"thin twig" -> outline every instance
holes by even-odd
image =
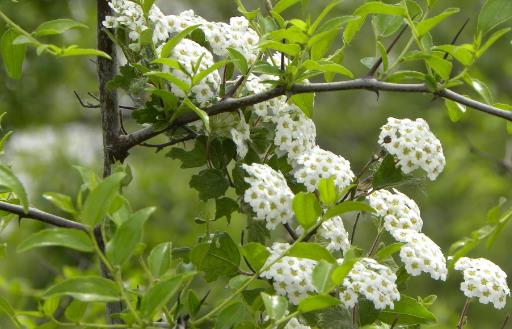
[[[379,230],[372,244],[368,253],[368,257],[371,257],[373,254],[377,246],[380,239],[381,233],[382,235],[383,230]]]
[[[155,154],[159,152],[166,147],[170,146],[196,138],[198,136],[195,132],[194,134],[189,134],[180,138],[173,139],[165,143],[158,144],[142,143],[141,146],[152,148],[156,148]]]
[[[466,300],[462,311],[458,322],[457,325],[457,329],[462,329],[465,323],[465,316],[467,312],[469,306],[470,300],[468,297]]]
[[[499,328],[501,329],[505,329],[506,325],[507,326],[510,316],[510,314],[506,314],[508,315],[506,316],[504,321],[501,327]]]
[[[386,52],[388,55],[403,35],[407,29],[408,25],[406,23],[401,29],[394,39],[392,41],[386,50]],[[374,64],[370,69],[367,75],[367,77],[373,77],[379,68],[383,61],[383,57],[381,56]]]
[[[291,226],[290,227],[289,223],[284,223],[283,225],[285,229],[286,229],[290,236],[293,240],[294,241],[296,241],[298,238],[298,236]]]
[[[361,212],[359,212],[356,216],[356,218],[353,226],[350,240],[350,244],[352,245],[354,241],[355,234],[358,223],[360,218]]]
[[[398,322],[399,318],[398,314],[397,317],[396,315],[389,329],[391,329],[395,328],[395,327]]]
[[[470,20],[470,18],[467,18],[466,20],[458,31],[453,38],[451,42],[451,45],[455,45],[455,44],[465,28],[469,22]],[[446,52],[443,58],[444,59],[448,59],[446,58],[450,55],[448,54],[450,53]]]

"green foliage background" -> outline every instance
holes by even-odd
[[[496,204],[500,197],[512,198],[512,138],[506,134],[505,121],[470,111],[456,124],[450,122],[442,101],[428,96],[355,91],[317,95],[314,118],[320,145],[349,159],[355,172],[365,163],[377,148],[379,128],[389,116],[401,118],[424,117],[442,142],[447,160],[446,169],[436,182],[423,181],[415,188],[407,187],[404,191],[419,203],[424,221],[424,231],[446,251],[451,243],[485,224],[487,210]],[[32,196],[31,201],[35,206],[56,212],[52,205],[41,197],[42,192],[53,191],[74,194],[79,185],[79,174],[69,165],[82,162],[83,148],[98,144],[94,151],[98,173],[101,167],[101,132],[99,128],[99,109],[82,109],[73,94],[74,89],[93,103],[87,92],[96,92],[95,64],[85,58],[60,59],[48,56],[39,57],[30,50],[21,81],[12,81],[0,70],[0,111],[9,113],[3,126],[16,131],[6,154],[17,172],[21,170]],[[135,209],[155,205],[159,208],[146,226],[145,239],[149,248],[161,242],[171,240],[175,246],[192,245],[205,227],[194,222],[195,217],[207,218],[212,216],[212,204],[199,203],[197,193],[187,185],[194,170],[179,169],[179,162],[164,156],[166,151],[155,154],[154,150],[138,147],[133,150],[128,162],[132,166],[134,181],[126,191]],[[0,238],[2,243],[7,243],[4,256],[0,261],[0,294],[17,306],[25,305],[27,296],[48,285],[65,264],[64,271],[88,270],[88,260],[74,252],[52,248],[17,254],[15,245],[42,225],[24,220],[19,223],[11,222]],[[29,31],[45,20],[69,16],[92,27],[87,31],[74,31],[66,35],[68,41],[94,48],[95,2],[86,0],[23,0],[16,4],[3,0],[4,11]],[[499,41],[472,70],[473,76],[487,82],[495,98],[503,103],[511,102],[512,66],[510,35]],[[461,279],[459,273],[451,273],[446,283],[429,280],[426,275],[412,279],[410,295],[436,293],[439,297],[433,309],[441,323],[433,328],[454,328],[464,299],[457,286]],[[472,42],[479,8],[483,0],[442,0],[438,7],[460,6],[461,12],[435,29],[433,38],[447,44],[466,19],[470,21],[459,42]],[[163,0],[159,3],[166,14],[190,8],[210,20],[224,20],[237,14],[235,4],[230,0],[200,1],[191,0],[171,1]],[[484,244],[472,252],[470,257],[488,257],[512,276],[510,242],[512,238],[512,228],[507,228],[489,251]],[[363,76],[367,70],[358,60],[375,54],[371,31],[368,23],[363,32],[347,52],[346,66],[353,68],[356,75]],[[488,305],[471,304],[469,328],[498,328],[512,306],[510,300],[505,310],[498,312]],[[363,244],[372,240],[375,232],[369,223],[357,231],[356,242]],[[349,14],[361,1],[347,0],[334,12],[340,15]],[[235,216],[228,230],[234,232],[245,225],[245,217]],[[37,139],[25,143],[22,152],[15,141],[30,133]],[[327,1],[317,0],[310,3],[311,12],[319,12]],[[56,134],[57,143],[43,143],[44,136]],[[213,224],[211,230],[228,227],[224,219]],[[261,5],[263,1],[244,1],[249,9]],[[222,287],[215,287],[211,300],[222,294]],[[127,118],[127,129],[134,128]],[[287,16],[301,13],[291,10]]]

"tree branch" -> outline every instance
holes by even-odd
[[[402,84],[385,82],[370,78],[362,78],[352,80],[327,83],[294,84],[287,92],[282,85],[272,89],[258,94],[237,98],[228,98],[210,106],[205,110],[210,116],[233,111],[269,100],[278,96],[299,94],[304,93],[356,90],[385,91],[393,92],[416,93],[433,94],[456,102],[479,111],[511,121],[512,121],[512,112],[503,110],[498,108],[472,99],[461,95],[451,90],[447,89],[436,91],[429,90],[425,84]],[[160,130],[156,130],[151,126],[141,129],[125,136],[121,136],[121,142],[126,151],[135,146],[160,134],[171,128],[179,127],[194,121],[199,120],[198,116],[192,112],[187,112],[179,118],[170,126]]]
[[[0,209],[9,213],[17,215],[21,218],[27,218],[32,219],[48,224],[59,227],[66,228],[75,229],[80,230],[85,232],[89,232],[90,228],[86,225],[73,221],[66,219],[62,217],[45,212],[35,208],[29,208],[27,213],[24,212],[23,207],[13,204],[1,201],[0,202]]]

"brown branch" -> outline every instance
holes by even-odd
[[[59,216],[48,213],[35,208],[29,208],[28,212],[25,213],[23,207],[18,205],[0,201],[0,210],[2,210],[12,214],[18,215],[20,219],[26,218],[35,220],[58,227],[80,230],[85,232],[89,232],[90,228],[86,225],[73,221],[67,219]]]
[[[141,143],[140,145],[145,147],[152,148],[156,148],[155,154],[156,153],[160,152],[163,148],[177,144],[183,142],[194,139],[194,138],[198,137],[198,134],[194,133],[193,134],[189,134],[179,138],[173,139],[165,143],[157,144]]]
[[[451,90],[447,89],[436,91],[429,90],[425,84],[402,84],[385,82],[370,78],[361,78],[352,80],[327,83],[296,84],[291,86],[287,91],[282,85],[272,89],[258,94],[237,98],[227,98],[205,109],[210,116],[233,111],[269,100],[282,95],[291,95],[305,93],[313,93],[354,90],[387,91],[392,92],[415,93],[433,94],[437,96],[445,98],[474,109],[478,111],[512,121],[512,112],[503,110],[498,108],[472,99],[459,94]],[[146,127],[121,138],[121,142],[126,152],[131,148],[164,132],[171,128],[180,127],[194,121],[199,120],[198,116],[192,112],[187,112],[179,118],[170,126],[160,130],[155,130],[153,126]]]

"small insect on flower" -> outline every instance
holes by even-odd
[[[502,309],[506,303],[506,298],[510,295],[510,291],[506,281],[507,277],[506,273],[498,266],[489,260],[482,258],[473,259],[466,257],[461,257],[455,264],[455,269],[463,272],[464,281],[460,284],[460,290],[469,298],[477,297],[480,303],[485,304],[492,303],[496,309]]]

